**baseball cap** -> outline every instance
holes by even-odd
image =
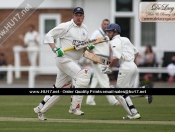
[[[76,7],[75,9],[74,7],[73,14],[79,13],[77,12],[84,14],[84,12],[83,8],[79,7]]]

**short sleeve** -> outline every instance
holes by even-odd
[[[112,51],[113,53],[113,58],[116,59],[116,58],[120,59],[122,54],[122,47],[121,40],[118,38],[115,39],[110,42]]]

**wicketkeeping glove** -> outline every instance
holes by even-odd
[[[103,67],[102,72],[102,73],[107,74],[111,73],[112,71],[112,69],[108,66],[110,65],[102,65],[102,69]]]
[[[95,47],[95,45],[91,44],[87,47],[87,50],[93,50]]]
[[[62,57],[64,55],[64,51],[60,48],[57,47],[53,48],[53,52],[55,52],[57,56],[58,57]]]

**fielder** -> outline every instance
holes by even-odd
[[[37,31],[35,29],[34,24],[33,26],[32,24],[28,26],[28,32],[26,32],[24,36],[22,34],[20,35],[19,36],[20,39],[24,41],[24,45],[28,46],[27,47],[27,50],[29,62],[31,66],[36,66],[37,64],[38,49],[39,47],[39,35]]]
[[[102,64],[97,63],[93,62],[92,64],[94,71],[94,72],[91,83],[90,88],[97,88],[95,87],[99,84],[101,88],[110,88],[110,83],[108,75],[101,72],[102,68]],[[94,48],[91,52],[97,55],[105,58],[110,60],[110,49],[109,42],[104,42],[96,46],[96,48]],[[94,31],[92,35],[91,34],[91,39],[94,39],[100,37],[104,37],[104,39],[106,35],[105,32],[106,27],[110,24],[110,21],[108,19],[104,19],[102,22],[101,26],[98,30]],[[111,105],[119,105],[119,101],[114,97],[116,96],[110,95],[106,95],[106,97],[108,101]],[[91,105],[96,105],[95,100],[94,102],[95,95],[88,95],[86,100],[86,104]]]
[[[79,65],[78,64],[78,60],[83,56],[84,48],[79,50],[72,50],[68,52],[64,52],[63,49],[69,48],[71,46],[75,46],[76,43],[72,43],[75,42],[81,43],[88,40],[88,31],[87,27],[84,23],[83,25],[84,15],[84,10],[80,7],[76,7],[73,11],[72,20],[64,23],[59,24],[59,25],[48,32],[45,37],[44,43],[48,43],[51,48],[56,55],[57,57],[55,58],[56,64],[58,68],[56,80],[54,87],[57,88],[62,88],[71,87],[70,80],[73,79],[73,83],[75,88],[87,88],[90,81],[91,72],[87,69],[81,69]],[[50,96],[51,95],[46,95],[41,103],[35,109],[34,107],[34,112],[38,114],[38,118],[41,120],[47,120],[47,119],[44,115],[44,113],[58,101],[61,97],[60,95],[56,95]],[[80,110],[83,97],[82,95],[73,95],[71,104],[69,112],[70,113],[77,115],[82,115],[85,113]],[[53,39],[60,38],[60,47],[55,47],[54,41],[55,40]],[[95,46],[91,44],[86,48],[91,51],[94,47]]]
[[[120,36],[121,30],[120,26],[117,24],[111,24],[107,26],[106,31],[108,36],[111,40],[111,48],[113,52],[113,58],[112,62],[108,65],[103,66],[104,69],[101,71],[106,74],[107,74],[111,72],[112,71],[111,68],[112,67],[119,61],[120,65],[119,70],[117,82],[116,86],[118,87],[116,88],[130,88],[134,87],[134,85],[135,79],[138,73],[138,71],[137,67],[135,63],[135,60],[138,54],[138,52],[134,46],[130,41],[128,38]],[[127,112],[129,114],[125,117],[122,118],[124,119],[140,119],[141,117],[139,113],[133,104],[131,99],[129,95],[125,94],[126,95],[117,95],[116,97]],[[152,101],[152,96],[150,95],[148,95],[148,103],[151,103]]]

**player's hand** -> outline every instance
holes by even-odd
[[[102,73],[107,74],[111,73],[112,71],[112,69],[108,66],[110,65],[102,65]]]
[[[62,57],[64,55],[64,51],[60,48],[56,47],[53,49],[53,52],[55,52],[57,56],[58,57]]]
[[[105,40],[109,41],[110,40],[108,36],[105,36]]]
[[[91,44],[87,47],[87,51],[88,49],[89,51],[94,49],[95,47],[95,45]]]
[[[93,61],[94,64],[99,64],[97,62]]]

